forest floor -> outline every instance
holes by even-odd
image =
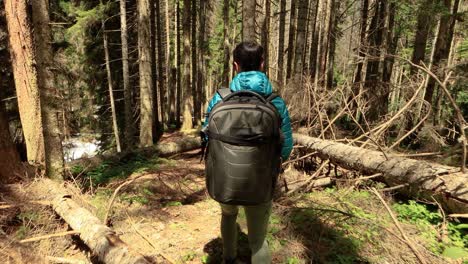
[[[286,197],[282,196],[275,200],[267,237],[272,253],[273,263],[420,263],[409,246],[410,243],[428,263],[466,263],[462,259],[452,260],[441,255],[453,256],[453,252],[463,255],[466,233],[453,233],[455,223],[448,223],[436,210],[417,203],[404,201],[390,195],[383,197],[397,215],[404,232],[410,241],[405,240],[379,198],[369,188],[367,183],[346,181],[331,187]],[[79,196],[80,203],[101,219],[105,218],[109,201],[117,187],[130,179],[135,179],[132,183],[118,192],[109,216],[109,224],[132,249],[163,263],[221,263],[221,240],[219,236],[220,209],[217,203],[208,197],[205,191],[204,168],[197,150],[173,156],[166,159],[156,157],[149,159],[132,157],[130,163],[118,165],[108,164],[89,173],[99,183],[97,188],[90,188]],[[90,253],[76,235],[65,235],[27,243],[18,243],[21,239],[67,231],[68,227],[49,207],[40,205],[30,199],[44,189],[39,180],[28,183],[3,186],[0,191],[0,259],[7,259],[6,263],[61,263],[58,258],[73,260],[77,263],[99,263],[91,257]],[[239,257],[243,263],[250,263],[245,216],[241,209],[238,220],[241,232],[239,238]],[[296,179],[285,179],[290,182]]]

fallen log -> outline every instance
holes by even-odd
[[[184,137],[171,142],[164,142],[151,147],[139,148],[133,150],[120,153],[108,153],[100,155],[95,156],[90,158],[83,158],[71,161],[66,164],[67,168],[71,168],[78,165],[88,171],[91,170],[106,161],[116,162],[125,159],[126,157],[133,156],[136,154],[141,154],[145,156],[159,155],[161,157],[165,157],[173,155],[179,153],[194,150],[200,148],[201,144],[200,139],[195,137]]]
[[[48,179],[42,179],[45,185],[48,189],[45,195],[49,195],[54,197],[48,197],[52,202],[52,207],[57,214],[64,219],[71,228],[79,233],[79,236],[95,255],[104,263],[108,264],[112,263],[119,264],[146,264],[151,263],[143,256],[135,252],[125,243],[118,236],[112,229],[102,224],[100,220],[96,217],[88,210],[78,205],[72,198],[69,192],[61,185]]]
[[[418,199],[424,199],[432,202],[435,198],[448,212],[455,213],[468,213],[468,174],[461,172],[459,168],[452,167],[434,163],[394,156],[380,152],[311,137],[299,134],[293,134],[295,143],[306,147],[312,151],[316,151],[318,155],[340,165],[341,166],[350,169],[358,170],[365,173],[372,174],[381,173],[383,181],[391,187],[397,186],[401,186],[397,191]]]

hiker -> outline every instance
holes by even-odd
[[[277,177],[281,170],[281,163],[289,157],[293,146],[292,132],[288,110],[282,98],[273,93],[271,83],[263,71],[263,47],[253,42],[242,42],[233,50],[234,68],[237,74],[230,83],[229,89],[220,89],[211,100],[208,107],[203,131],[207,134],[203,139],[209,139],[206,162],[207,188],[210,196],[220,203],[222,212],[221,225],[221,235],[223,243],[223,263],[235,263],[237,255],[237,227],[236,220],[239,206],[243,205],[247,220],[249,245],[252,253],[252,264],[271,263],[271,257],[266,239],[267,229],[272,206],[272,197]]]

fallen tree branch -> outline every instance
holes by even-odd
[[[371,188],[372,192],[376,195],[384,206],[391,217],[396,227],[397,227],[405,241],[407,242],[407,244],[413,252],[420,262],[420,263],[425,264],[427,263],[423,257],[421,255],[414,245],[408,238],[399,223],[395,216],[391,210],[388,205],[375,188]]]
[[[71,235],[79,234],[81,232],[75,231],[66,231],[64,232],[63,232],[52,234],[35,237],[21,240],[18,242],[23,243],[34,242],[46,239]]]
[[[448,216],[452,218],[467,218],[468,220],[468,214],[449,214]]]
[[[98,258],[101,261],[107,264],[149,264],[150,262],[142,255],[134,251],[125,243],[118,236],[112,229],[102,224],[100,220],[96,217],[88,210],[80,206],[74,201],[66,188],[51,180],[45,178],[41,180],[48,189],[44,195],[50,195],[52,199],[52,206],[55,212],[64,219],[67,224],[74,230],[78,232],[80,237],[83,241]]]
[[[450,93],[446,85],[452,73],[453,72],[449,72],[443,82],[430,70],[426,67],[416,64],[409,60],[398,56],[386,54],[389,56],[402,60],[419,69],[423,71],[427,74],[431,76],[439,85],[452,106],[456,114],[456,119],[460,128],[460,135],[461,133],[460,143],[463,149],[463,154],[461,164],[461,172],[465,172],[466,163],[467,157],[468,140],[466,136],[465,129],[468,129],[467,123],[463,116],[462,112],[459,107],[455,100]]]
[[[107,225],[108,223],[109,215],[111,211],[113,204],[118,193],[122,188],[129,185],[139,178],[140,178],[146,175],[140,175],[124,182],[117,187],[114,192],[111,198],[107,208],[106,213],[104,218],[103,223]]]
[[[282,166],[284,166],[288,164],[296,162],[307,158],[316,154],[317,154],[317,152],[314,152],[310,153],[301,157],[297,158],[293,160],[285,161],[287,162],[282,163]]]
[[[294,189],[290,190],[287,194],[287,195],[291,195],[297,192],[303,188],[303,187],[308,186],[311,182],[315,180],[316,178],[322,171],[327,164],[327,162],[323,162],[320,167],[316,170],[314,174],[310,176],[310,178],[303,183],[298,186]]]
[[[453,213],[468,213],[468,188],[467,184],[468,174],[460,172],[459,168],[452,167],[423,161],[397,157],[389,155],[388,159],[380,152],[320,139],[294,133],[293,137],[296,144],[302,145],[307,147],[312,151],[317,152],[320,157],[324,159],[329,159],[333,162],[345,168],[356,170],[369,174],[382,173],[382,180],[391,187],[407,184],[408,186],[398,189],[399,192],[411,196],[417,196],[428,201],[432,202],[433,195],[446,211]]]

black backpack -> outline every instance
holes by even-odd
[[[221,89],[217,91],[223,100],[214,106],[208,118],[208,124],[204,131],[209,138],[206,162],[206,183],[208,192],[213,199],[221,203],[239,205],[256,205],[271,201],[276,183],[281,167],[281,148],[282,144],[281,119],[277,110],[271,101],[279,95],[272,94],[265,98],[257,93],[246,90],[232,92],[228,89]]]

